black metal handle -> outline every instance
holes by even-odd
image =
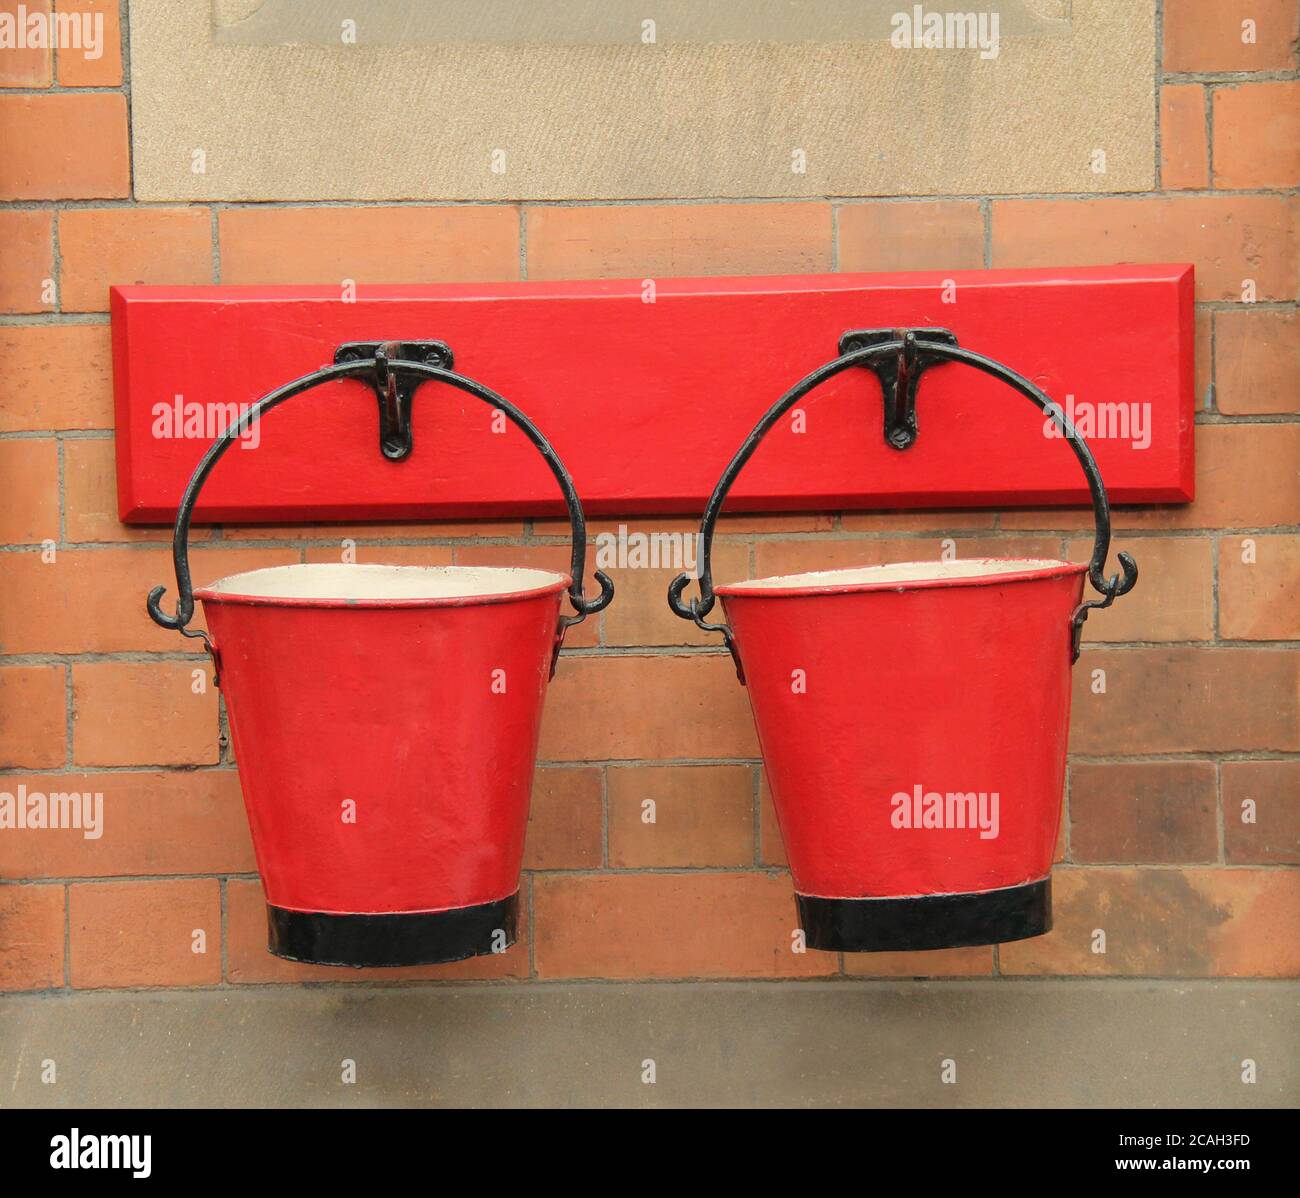
[[[556,655],[566,629],[607,606],[614,594],[613,582],[601,571],[594,572],[602,593],[594,599],[584,599],[583,581],[586,547],[586,525],[582,506],[571,478],[552,446],[525,414],[486,386],[449,369],[427,363],[391,358],[381,350],[374,357],[345,361],[321,369],[279,387],[250,407],[215,440],[198,464],[181,498],[174,527],[173,558],[178,588],[176,615],[164,613],[159,603],[167,588],[158,585],[147,595],[148,613],[157,624],[203,640],[210,654],[213,648],[205,631],[187,629],[195,608],[188,556],[188,535],[198,494],[218,461],[236,440],[263,415],[293,397],[328,382],[344,379],[380,380],[386,397],[397,376],[404,376],[415,384],[431,380],[448,384],[504,412],[540,452],[560,486],[568,509],[572,538],[571,583],[568,593],[575,615],[561,615],[557,632]]]
[[[960,362],[995,377],[1025,396],[1056,423],[1071,446],[1087,478],[1095,514],[1095,542],[1088,570],[1089,581],[1103,598],[1082,603],[1072,617],[1071,649],[1073,661],[1079,657],[1082,624],[1091,609],[1107,607],[1134,587],[1138,573],[1136,564],[1128,552],[1117,555],[1124,574],[1106,578],[1104,572],[1111,538],[1110,509],[1102,478],[1090,449],[1058,405],[1024,377],[999,362],[948,341],[924,339],[911,332],[845,353],[803,378],[767,411],[730,461],[705,507],[700,529],[701,540],[698,567],[699,596],[686,603],[681,596],[692,577],[686,573],[678,575],[668,587],[668,603],[677,616],[694,621],[702,630],[722,633],[743,683],[743,672],[730,627],[723,623],[709,623],[705,618],[716,603],[712,577],[711,550],[716,521],[731,486],[760,443],[784,413],[820,385],[848,369],[865,365],[880,375],[887,405],[898,397],[889,395],[884,373],[879,369],[883,360],[894,359],[900,364],[895,374],[910,379],[914,398],[918,363],[933,364],[943,361]],[[895,448],[906,448],[895,440]]]

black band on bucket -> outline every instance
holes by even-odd
[[[367,914],[340,914],[298,911],[268,905],[268,949],[273,955],[301,963],[358,967],[391,967],[447,963],[503,950],[516,941],[518,926],[518,891],[507,898],[477,905],[434,912]]]
[[[890,898],[828,898],[796,894],[798,911],[807,947],[825,951],[909,951],[976,946],[1013,941],[1044,934],[1052,928],[1050,877],[1023,885],[981,892]]]

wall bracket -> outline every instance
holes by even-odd
[[[411,407],[415,389],[427,379],[390,369],[390,362],[406,361],[451,371],[454,364],[454,354],[445,342],[434,340],[426,341],[348,342],[336,347],[333,360],[335,364],[374,358],[376,365],[372,385],[378,398],[380,417],[380,448],[385,458],[395,462],[405,459],[412,451]]]
[[[957,334],[942,328],[921,328],[909,329],[887,328],[846,331],[840,338],[838,348],[841,356],[895,340],[902,340],[903,348],[897,354],[867,361],[863,365],[879,377],[884,399],[884,438],[890,446],[899,450],[907,450],[917,439],[916,398],[921,374],[930,367],[944,364],[943,359],[925,352],[918,342],[927,341],[958,347]]]

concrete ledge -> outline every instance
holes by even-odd
[[[1294,1106],[1300,1098],[1300,1062],[1293,1051],[1300,1022],[1300,982],[1019,981],[1001,980],[937,982],[729,983],[266,987],[162,992],[98,992],[13,996],[0,1001],[0,1106],[582,1106],[1249,1107]],[[1256,1084],[1241,1081],[1246,1059],[1255,1061]],[[955,1062],[955,1084],[941,1081],[945,1061]],[[44,1062],[53,1060],[57,1081],[43,1084]],[[340,1080],[348,1060],[355,1062],[355,1085]],[[641,1080],[653,1060],[655,1084]]]

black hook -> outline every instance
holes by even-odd
[[[901,347],[896,353],[866,360],[863,364],[877,375],[880,382],[884,404],[884,435],[888,444],[901,451],[911,447],[918,435],[916,400],[921,375],[928,367],[944,364],[941,357],[925,351],[924,343],[935,343],[955,347],[958,343],[956,334],[941,328],[885,329],[851,330],[841,336],[838,348],[841,355],[895,341],[901,341]]]
[[[334,357],[335,364],[373,359],[374,369],[371,384],[376,394],[380,416],[380,450],[389,461],[400,461],[409,456],[413,447],[411,420],[414,394],[419,385],[426,380],[392,368],[392,361],[420,362],[449,372],[454,366],[454,354],[445,342],[432,340],[407,342],[394,341],[345,343],[337,348]]]

